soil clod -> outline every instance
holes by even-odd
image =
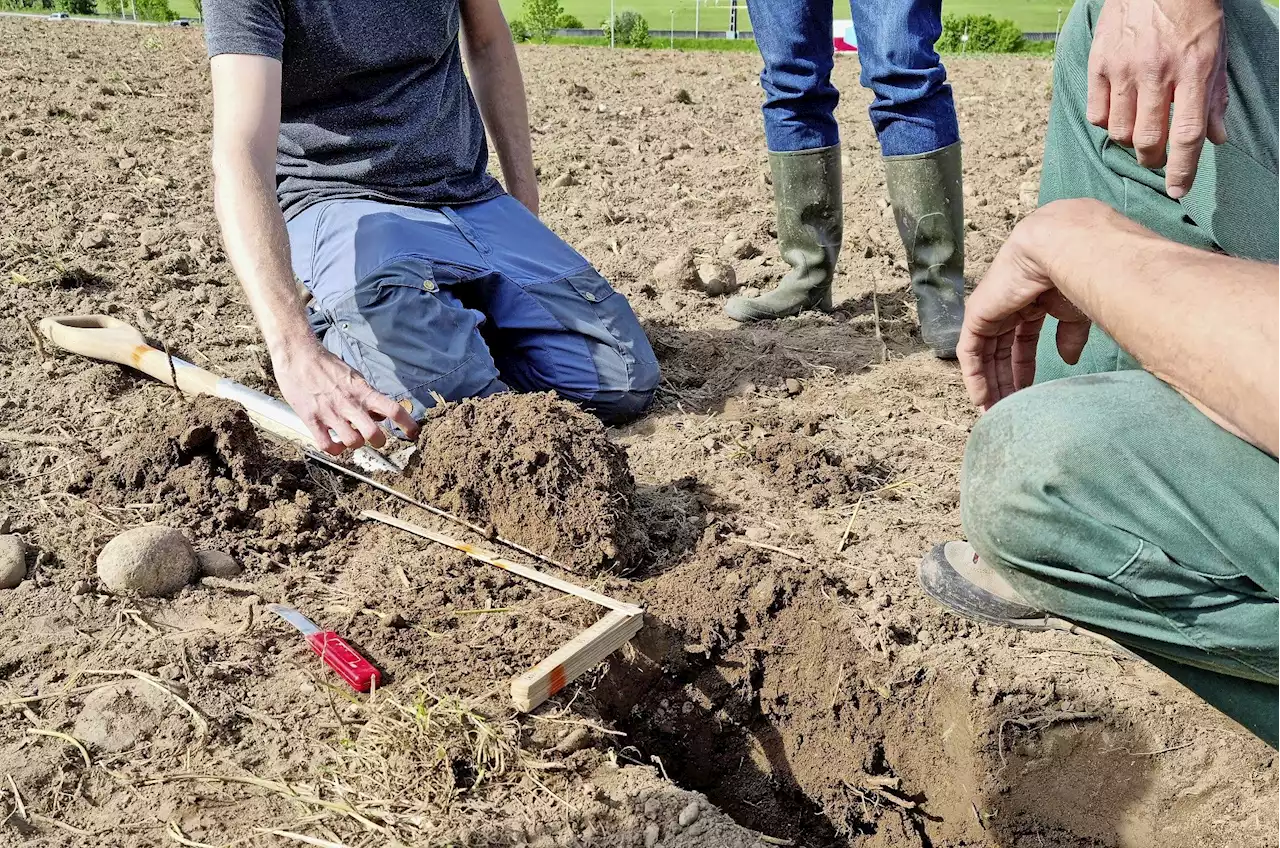
[[[634,567],[645,542],[630,511],[635,487],[623,450],[609,440],[602,423],[587,413],[549,394],[503,394],[441,407],[424,425],[419,449],[406,472],[408,493],[473,521],[493,523],[498,533],[560,561],[575,572],[626,571]]]
[[[684,288],[697,288],[699,281],[698,271],[695,266],[693,253],[691,249],[686,248],[656,264],[653,270],[654,276],[659,285],[668,290]]]
[[[698,268],[697,273],[699,284],[702,290],[711,295],[716,296],[730,294],[738,289],[738,284],[735,273],[732,267],[725,263],[705,263]]]

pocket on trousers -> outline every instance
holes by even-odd
[[[458,281],[461,276],[447,270],[440,274],[431,261],[420,257],[403,257],[386,264],[356,283],[352,296],[332,309],[334,325],[357,354],[359,369],[375,389],[396,398],[430,385],[466,365],[476,354],[480,339],[475,331],[482,316],[464,307],[442,287],[440,280]]]
[[[1111,581],[1140,599],[1142,603],[1178,629],[1189,642],[1208,652],[1232,658],[1254,669],[1267,667],[1274,671],[1275,600],[1248,577],[1242,574],[1212,573],[1174,561],[1157,548],[1143,543],[1143,547],[1131,562],[1111,577]],[[1272,635],[1271,647],[1261,653],[1248,647],[1250,640],[1258,638],[1259,614],[1267,621],[1266,628]]]
[[[577,308],[593,316],[596,323],[607,331],[621,352],[635,364],[656,366],[656,358],[638,319],[626,298],[618,294],[603,276],[593,268],[589,267],[566,278],[569,288],[579,300]]]

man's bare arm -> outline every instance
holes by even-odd
[[[969,301],[960,348],[961,363],[972,397],[985,407],[1029,383],[1034,374],[1034,349],[1045,314],[1065,319],[1059,330],[1059,348],[1067,362],[1077,359],[1085,341],[1089,320],[1097,323],[1150,372],[1171,385],[1221,425],[1275,456],[1280,446],[1280,283],[1275,265],[1233,258],[1176,244],[1145,229],[1105,205],[1088,199],[1051,203],[1020,223]]]
[[[1069,238],[1057,244],[1057,233],[1041,232],[1051,250],[1051,275],[1064,280],[1063,292],[1155,376],[1164,380],[1224,426],[1275,456],[1280,404],[1280,290],[1276,265],[1230,257],[1178,244],[1148,231],[1101,203],[1091,209],[1073,204],[1062,215]],[[1098,261],[1079,261],[1080,257],[1096,257]]]
[[[320,345],[311,330],[293,277],[285,223],[275,196],[275,161],[280,118],[281,63],[271,58],[247,55],[218,55],[211,62],[214,102],[213,158],[215,206],[228,256],[242,285],[272,357],[274,371],[284,397],[308,425],[319,447],[333,454],[360,446],[366,441],[380,447],[386,438],[374,419],[393,419],[411,436],[417,429],[407,411],[369,387],[362,378]]]
[[[487,130],[496,148],[507,191],[536,215],[539,209],[538,188],[533,161],[526,100],[522,77],[510,31],[497,0],[464,0],[461,7],[463,34],[462,44],[472,87]]]

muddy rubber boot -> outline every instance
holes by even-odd
[[[839,144],[830,147],[794,152],[769,152],[776,208],[778,240],[781,256],[792,268],[774,289],[756,297],[735,296],[726,304],[725,313],[737,321],[758,321],[793,316],[810,309],[832,310],[832,277],[842,238],[841,158]]]
[[[912,290],[916,300],[922,338],[939,358],[954,359],[964,313],[964,228],[961,160],[961,144],[957,142],[940,150],[916,156],[884,157],[886,184],[900,235],[906,251]]]

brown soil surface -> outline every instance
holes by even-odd
[[[183,357],[255,388],[274,391],[269,362],[218,241],[210,194],[208,77],[199,32],[0,19],[0,445],[1,518],[30,545],[27,580],[0,595],[0,843],[26,846],[297,845],[295,834],[345,845],[744,846],[779,844],[881,848],[1277,845],[1275,753],[1152,669],[1081,638],[978,627],[948,616],[920,595],[913,570],[929,545],[961,534],[956,487],[965,437],[974,419],[953,366],[933,360],[920,344],[855,58],[837,62],[845,152],[846,237],[833,313],[744,328],[721,315],[723,301],[652,271],[686,246],[696,263],[726,261],[749,288],[779,278],[754,56],[522,47],[545,220],[590,258],[635,305],[661,359],[665,382],[650,416],[607,432],[538,398],[458,405],[428,423],[424,445],[458,476],[430,484],[450,504],[567,560],[592,587],[646,606],[646,625],[634,642],[530,716],[516,716],[507,699],[508,682],[600,616],[597,608],[352,515],[370,503],[458,536],[464,531],[300,464],[290,450],[256,438],[225,405],[193,401],[125,370],[48,350],[34,340],[31,324],[47,314],[115,313]],[[949,61],[965,141],[970,279],[976,279],[1033,197],[1048,105],[1049,63],[1030,59]],[[197,546],[229,551],[245,566],[239,579],[200,582],[163,601],[111,597],[94,580],[93,557],[115,533],[150,521],[183,529]],[[264,605],[271,601],[289,602],[358,645],[386,674],[376,695],[353,697]]]

